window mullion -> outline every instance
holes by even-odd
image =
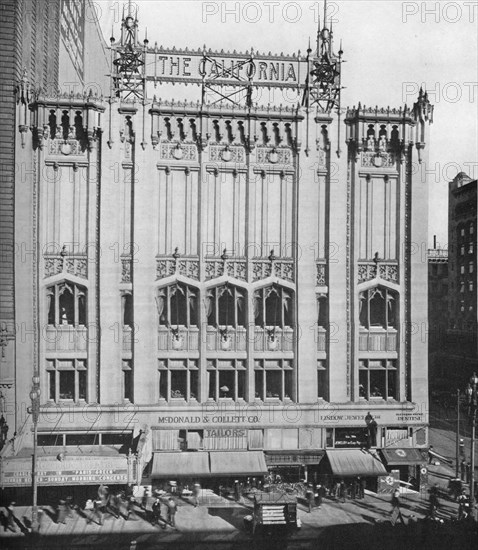
[[[57,327],[60,323],[60,319],[59,298],[59,286],[57,283],[54,288],[55,304],[55,324]]]

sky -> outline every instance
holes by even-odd
[[[465,172],[474,178],[478,178],[478,1],[452,2],[415,2],[395,0],[357,0],[329,1],[327,8],[328,19],[333,18],[335,51],[342,39],[345,62],[342,69],[342,107],[357,105],[398,107],[413,104],[421,86],[428,91],[430,101],[434,106],[434,119],[429,147],[429,246],[433,241],[433,235],[437,235],[438,246],[447,246],[447,230],[448,182],[459,172]],[[197,49],[205,44],[208,48],[243,51],[252,47],[257,51],[289,54],[306,51],[309,37],[314,48],[316,38],[318,13],[323,19],[323,2],[301,1],[249,1],[243,2],[136,0],[141,41],[146,29],[150,47],[157,41],[158,46]],[[93,5],[108,44],[113,26],[115,38],[119,38],[123,3],[109,0],[94,0]]]

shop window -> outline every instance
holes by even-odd
[[[86,360],[79,360],[75,359],[69,360],[62,360],[52,359],[47,361],[47,366],[48,388],[49,392],[48,399],[56,402],[61,400],[82,401],[87,399],[87,375]]]
[[[255,363],[255,398],[263,400],[271,399],[288,400],[292,399],[293,375],[293,369],[291,361],[285,360],[270,361],[266,360],[257,360]]]
[[[198,325],[198,314],[197,310],[198,298],[198,291],[193,287],[181,283],[178,283],[159,289],[156,300],[160,325],[168,327],[180,326],[189,327]]]
[[[355,428],[335,428],[334,441],[334,448],[353,448],[360,447],[365,448],[369,446],[368,441],[368,432],[365,426],[362,428],[359,427]]]
[[[245,291],[228,283],[222,286],[208,289],[206,296],[206,303],[207,319],[208,325],[220,328],[235,327],[246,327]]]
[[[397,311],[398,305],[398,295],[397,293],[383,287],[375,287],[366,291],[360,293],[359,298],[359,318],[361,327],[366,329],[381,328],[385,329],[390,328],[396,329],[398,324],[398,315]]]
[[[99,445],[100,438],[98,433],[86,433],[74,434],[66,433],[65,436],[65,445],[70,446],[93,445]]]
[[[87,292],[85,287],[68,282],[62,282],[55,285],[48,287],[46,291],[48,318],[48,324],[53,325],[68,325],[73,326],[86,325],[86,298]]]
[[[317,397],[320,399],[327,399],[327,376],[326,363],[322,359],[317,362]]]
[[[246,368],[244,360],[234,360],[209,360],[207,366],[208,388],[209,389],[208,398],[213,400],[224,399],[230,399],[236,401],[240,399],[246,399]]]
[[[359,398],[364,399],[396,399],[397,391],[397,370],[395,361],[383,360],[359,360]]]
[[[122,362],[123,384],[123,399],[133,402],[133,373],[132,364],[130,360],[125,360]]]
[[[166,400],[177,399],[181,399],[187,401],[197,399],[198,393],[198,372],[197,361],[184,359],[185,360],[162,359],[158,361],[159,393],[159,397]]]
[[[38,446],[64,446],[64,434],[58,433],[45,434],[39,433],[38,436]]]
[[[292,294],[290,290],[286,289],[275,283],[273,285],[257,290],[254,294],[254,309],[255,325],[267,328],[282,327],[292,327],[293,323],[293,315]]]

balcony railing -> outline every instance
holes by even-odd
[[[277,328],[272,336],[270,329],[269,331],[263,328],[255,327],[254,347],[254,351],[262,352],[271,351],[275,351],[290,352],[294,351],[295,331],[291,328]]]
[[[397,331],[394,329],[373,330],[369,331],[361,329],[359,335],[359,351],[366,351],[393,352],[397,351]]]
[[[179,328],[177,334],[170,329],[165,327],[160,327],[158,330],[158,350],[163,351],[197,351],[199,348],[199,330],[196,328]]]
[[[59,325],[57,326],[49,325],[46,330],[45,340],[46,344],[46,350],[49,352],[87,352],[88,334],[88,329],[83,326],[75,327],[71,325]]]

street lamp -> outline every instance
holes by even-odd
[[[32,472],[32,485],[33,495],[32,518],[32,532],[38,532],[38,517],[37,494],[37,428],[40,410],[40,379],[37,375],[32,378],[32,388],[29,395],[31,400],[31,406],[28,410],[32,417],[34,431],[33,438]]]

